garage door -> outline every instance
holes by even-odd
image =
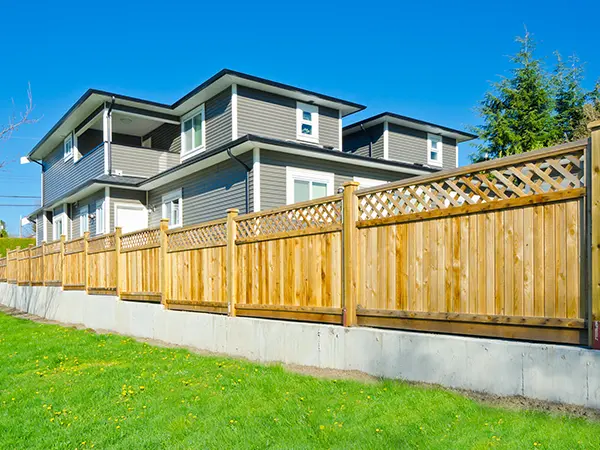
[[[149,227],[148,226],[148,217],[146,209],[142,206],[130,205],[115,205],[115,227],[122,227],[122,233],[126,233],[135,231]]]

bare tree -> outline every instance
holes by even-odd
[[[0,141],[8,140],[17,129],[26,124],[31,124],[36,122],[40,119],[31,117],[34,107],[32,97],[31,87],[28,83],[27,96],[28,94],[28,103],[23,111],[18,115],[14,107],[14,100],[12,101],[13,105],[13,113],[9,116],[7,125],[0,125]]]

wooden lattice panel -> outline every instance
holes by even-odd
[[[115,237],[114,233],[109,234],[89,239],[88,244],[88,253],[96,253],[113,250],[115,247]]]
[[[6,257],[4,258],[0,258],[0,267],[6,267],[7,263],[7,261]]]
[[[168,231],[168,251],[176,251],[226,245],[227,241],[226,219],[218,221],[181,229],[177,229]]]
[[[160,246],[160,231],[157,227],[152,229],[147,229],[140,231],[126,234],[121,237],[121,250],[123,251],[134,250],[140,248],[151,248]]]
[[[59,241],[55,241],[53,242],[47,243],[45,247],[45,253],[49,255],[50,254],[59,253],[61,250],[61,242]]]
[[[359,214],[358,219],[362,221],[382,219],[405,215],[424,213],[446,209],[478,205],[500,201],[514,200],[537,195],[549,194],[581,188],[585,186],[584,165],[584,147],[578,147],[538,156],[533,151],[529,160],[520,155],[516,158],[511,158],[503,164],[482,163],[473,165],[470,171],[462,169],[438,177],[432,176],[416,178],[413,183],[399,182],[357,193]]]
[[[314,230],[321,230],[342,224],[342,197],[338,195],[316,201],[300,203],[286,207],[247,216],[241,216],[237,221],[237,239],[241,240],[276,235],[284,235],[288,233],[302,232]]]
[[[84,238],[78,238],[78,239],[66,242],[65,245],[65,254],[69,254],[83,252],[85,248],[85,245]]]

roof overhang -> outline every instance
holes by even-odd
[[[386,112],[349,125],[343,128],[343,134],[344,136],[361,130],[361,125],[366,128],[372,127],[379,124],[386,122],[402,126],[448,137],[456,140],[458,143],[476,139],[477,135],[465,132],[440,125],[405,116],[403,116],[393,113]]]
[[[31,159],[41,159],[63,141],[65,137],[100,106],[105,102],[110,102],[113,96],[119,105],[166,116],[181,116],[203,103],[225,89],[234,84],[240,85],[292,98],[301,101],[340,110],[344,116],[363,110],[366,106],[284,84],[227,69],[219,72],[194,89],[171,105],[94,89],[90,89],[81,97],[77,101],[54,126],[39,142],[28,155]]]

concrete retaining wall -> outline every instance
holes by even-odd
[[[122,301],[113,296],[95,296],[76,291],[64,291],[60,288],[19,286],[0,283],[0,303],[49,319],[144,338],[150,338],[263,362],[280,362],[334,369],[357,370],[376,376],[425,382],[501,395],[515,395],[600,408],[600,352],[573,347],[365,328],[345,328],[337,326],[246,318],[238,318],[200,313],[163,310],[161,305]]]

